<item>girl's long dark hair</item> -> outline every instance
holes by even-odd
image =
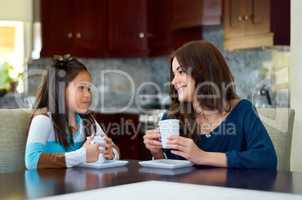
[[[230,101],[237,98],[233,76],[225,60],[219,50],[212,44],[206,41],[192,41],[182,46],[172,53],[170,57],[170,79],[171,83],[174,78],[172,70],[172,62],[174,58],[176,58],[181,68],[194,79],[198,104],[203,108],[220,112],[221,113],[225,111],[228,112],[231,110]],[[170,95],[172,103],[168,113],[168,118],[176,118],[180,119],[181,125],[181,134],[186,137],[190,137],[195,141],[199,140],[198,127],[195,118],[195,113],[191,102],[179,102],[177,92],[172,84],[170,90]],[[211,95],[216,98],[207,98]],[[204,84],[209,83],[211,84]]]
[[[81,72],[85,72],[89,73],[86,67],[80,62],[77,59],[69,57],[65,58],[59,57],[61,58],[54,59],[52,65],[48,67],[47,73],[43,77],[42,83],[37,93],[32,118],[37,114],[41,113],[41,110],[46,110],[50,113],[54,128],[55,134],[55,140],[64,146],[65,148],[73,144],[72,130],[68,122],[68,107],[66,104],[65,90],[69,83]],[[96,126],[94,118],[92,114],[88,112],[89,113],[83,114],[79,114],[83,121],[84,131],[86,136],[90,136],[96,132]],[[46,114],[45,112],[41,114]]]

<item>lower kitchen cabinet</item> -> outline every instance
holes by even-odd
[[[139,114],[117,113],[115,114],[95,113],[95,118],[102,127],[104,131],[114,142],[119,148],[121,153],[121,159],[130,159],[143,160],[147,160],[151,159],[151,155],[149,151],[145,147],[143,141],[143,137],[144,133],[140,126],[139,119]]]

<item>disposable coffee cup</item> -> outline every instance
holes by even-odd
[[[179,134],[180,127],[179,122],[179,120],[175,119],[166,119],[168,120],[163,120],[159,121],[159,128],[161,139],[162,148],[165,149],[169,149],[167,142],[168,142],[168,138],[171,136],[178,136]]]

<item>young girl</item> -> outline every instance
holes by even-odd
[[[44,78],[42,85],[37,95],[37,100],[35,104],[34,110],[28,131],[28,136],[25,153],[25,164],[27,169],[54,168],[59,168],[72,167],[87,162],[93,162],[97,161],[100,153],[107,159],[119,159],[119,154],[118,147],[114,145],[112,141],[109,137],[105,136],[105,142],[103,145],[104,152],[100,152],[99,144],[92,143],[93,136],[104,134],[103,130],[93,117],[88,109],[91,103],[92,97],[90,86],[91,86],[91,76],[86,67],[77,60],[68,56],[60,57],[54,60],[54,64],[48,68],[47,74]]]
[[[160,159],[165,157],[176,159],[187,159],[198,165],[204,165],[235,168],[271,168],[275,169],[277,165],[277,160],[275,150],[268,134],[251,103],[247,100],[241,100],[237,95],[235,91],[234,80],[229,68],[219,50],[211,44],[205,41],[195,41],[184,45],[175,51],[171,57],[171,93],[172,105],[169,111],[163,118],[176,118],[180,120],[181,130],[180,136],[171,136],[168,140],[169,149],[161,149],[160,134],[158,130],[151,130],[147,131],[144,137],[144,141],[146,148],[148,148],[156,159]]]

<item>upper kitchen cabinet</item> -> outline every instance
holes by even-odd
[[[82,57],[120,57],[143,56],[148,55],[149,51],[148,44],[148,38],[150,34],[147,31],[147,0],[59,0],[41,0],[42,44],[42,50],[41,55],[47,57],[57,54],[62,54],[69,53],[75,56]]]
[[[41,0],[42,43],[42,50],[41,55],[45,57],[50,57],[56,54],[64,54],[69,53],[78,57],[130,57],[153,56],[167,55],[174,49],[189,41],[202,39],[202,25],[215,25],[221,23],[222,5],[222,0],[146,0],[57,0]]]
[[[170,25],[171,27],[171,19],[172,15],[170,14],[171,12],[171,0],[149,0],[147,5],[148,9],[147,11],[148,13],[148,46],[150,51],[149,54],[151,56],[156,56],[168,54],[172,51],[172,47],[171,45],[172,41],[171,32]]]
[[[107,39],[106,41],[107,34],[106,27],[107,23],[106,18],[106,1],[102,0],[76,0],[75,13],[78,13],[74,17],[75,21],[74,26],[74,33],[75,38],[74,43],[73,54],[80,56],[96,57],[101,56],[106,54],[106,45]]]
[[[181,29],[188,28],[205,25],[216,25],[221,24],[222,12],[222,0],[173,0],[171,5],[172,9],[172,27],[175,31],[175,29]]]
[[[224,43],[225,48],[230,50],[246,48],[268,46],[273,45],[273,34],[270,29],[270,13],[271,9],[270,0],[225,0],[224,9],[224,38],[225,36]]]
[[[42,42],[43,44],[41,54],[43,56],[51,56],[55,54],[63,54],[71,52],[73,44],[73,36],[74,38],[73,25],[74,21],[73,19],[74,15],[73,10],[73,0],[63,0],[65,1],[57,0],[41,0],[41,7],[42,13],[41,11],[42,33]]]
[[[273,0],[271,3],[271,30],[274,34],[274,45],[285,45],[289,46],[290,44],[290,0]]]
[[[42,47],[41,56],[51,57],[55,54],[63,54],[70,53],[75,56],[84,57],[99,57],[105,55],[106,45],[106,1],[102,0],[87,0],[83,1],[65,0],[41,0],[41,12],[42,34]]]
[[[149,51],[148,46],[148,40],[149,34],[147,31],[147,0],[109,0],[108,3],[108,48],[109,54],[116,57],[133,56],[144,56],[148,55]]]
[[[171,26],[172,48],[174,49],[189,41],[202,39],[202,27],[206,25],[217,25],[221,24],[222,14],[222,0],[171,0],[172,17],[171,18]]]

